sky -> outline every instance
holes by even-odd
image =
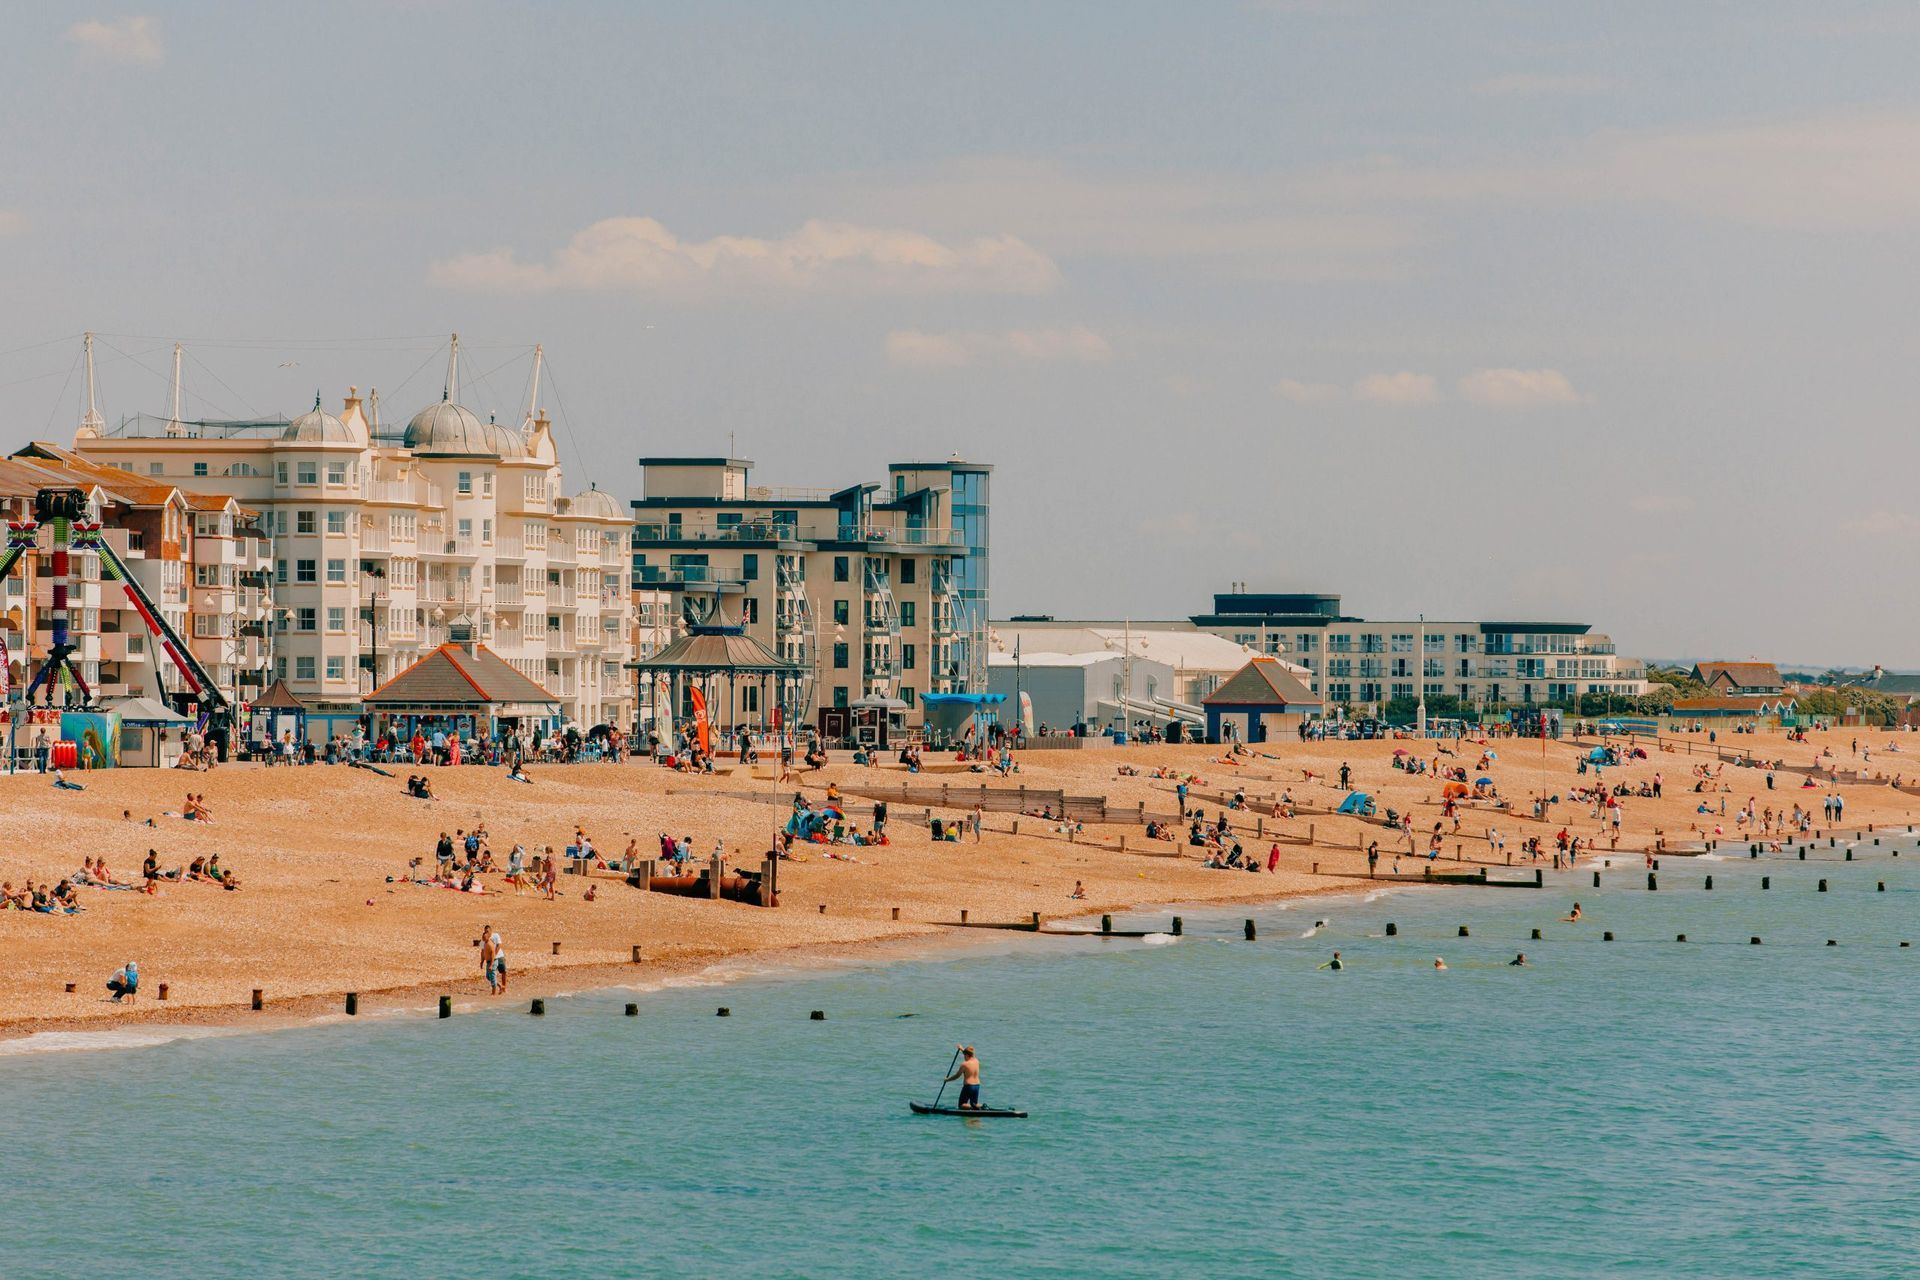
[[[1161,619],[1202,611],[1227,586],[1341,592],[1350,614],[1589,621],[1634,655],[1920,666],[1919,513],[1912,501],[1920,212],[1920,9],[1881,3],[1404,4],[1378,0],[1188,3],[509,4],[367,0],[293,5],[10,6],[0,67],[0,446],[70,437],[82,407],[74,368],[82,329],[100,332],[99,388],[106,417],[165,412],[171,343],[185,342],[188,416],[287,415],[377,385],[389,420],[440,398],[447,333],[462,333],[464,403],[518,423],[537,341],[569,483],[637,495],[641,454],[726,452],[755,460],[755,483],[824,487],[883,477],[888,461],[962,456],[994,463],[992,612]]]

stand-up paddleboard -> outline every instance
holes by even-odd
[[[982,1118],[1028,1118],[1027,1111],[998,1108],[967,1108],[910,1102],[909,1107],[914,1114]]]

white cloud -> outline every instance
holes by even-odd
[[[30,228],[30,224],[25,214],[17,210],[0,208],[0,238],[24,235]]]
[[[885,341],[886,353],[889,360],[895,364],[933,367],[959,367],[971,363],[971,354],[967,345],[954,336],[916,331],[898,331],[887,334]]]
[[[130,16],[109,21],[91,19],[78,22],[67,29],[66,38],[90,56],[108,62],[138,64],[157,64],[163,61],[165,52],[156,20],[149,16]]]
[[[1614,82],[1605,77],[1593,75],[1565,75],[1514,73],[1484,79],[1472,85],[1471,90],[1475,95],[1497,97],[1523,97],[1565,95],[1588,95],[1606,92],[1614,87]]]
[[[892,363],[928,367],[957,367],[981,363],[1104,363],[1112,358],[1112,348],[1105,338],[1084,326],[992,332],[973,331],[934,333],[912,330],[890,332],[886,338],[886,354]]]
[[[684,241],[651,217],[619,217],[599,221],[578,232],[546,262],[523,262],[506,248],[460,256],[432,265],[431,280],[441,286],[482,291],[512,292],[613,290],[664,291],[730,287],[783,290],[835,289],[1039,294],[1058,283],[1059,270],[1050,258],[1010,234],[944,242],[919,232],[814,220],[777,239],[725,235],[702,241]]]
[[[1505,408],[1519,408],[1577,403],[1581,398],[1563,373],[1552,369],[1525,369],[1501,368],[1479,370],[1458,379],[1457,387],[1462,397],[1476,404]]]
[[[1850,533],[1866,537],[1889,539],[1911,539],[1920,536],[1920,515],[1904,511],[1875,510],[1845,521],[1843,528]]]
[[[1306,382],[1293,379],[1282,379],[1274,385],[1275,393],[1283,399],[1300,404],[1325,404],[1344,399],[1346,392],[1339,384]]]
[[[1437,381],[1433,376],[1406,371],[1394,373],[1376,373],[1358,380],[1353,387],[1353,394],[1356,399],[1368,402],[1401,405],[1415,405],[1431,403],[1439,398]]]

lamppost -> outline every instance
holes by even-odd
[[[1427,711],[1425,689],[1425,648],[1424,613],[1420,613],[1415,660],[1418,693],[1417,728],[1418,736],[1425,739],[1427,729]]]

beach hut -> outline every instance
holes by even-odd
[[[108,709],[119,717],[119,766],[129,768],[168,768],[177,764],[186,727],[192,723],[191,719],[148,697],[132,697],[112,703]]]
[[[1307,717],[1321,713],[1322,702],[1277,659],[1258,655],[1202,700],[1209,742],[1221,742],[1223,729],[1230,727],[1241,742],[1262,743],[1276,734],[1294,733]]]
[[[396,737],[405,741],[416,727],[444,728],[450,736],[468,736],[482,740],[496,737],[501,729],[517,730],[521,719],[553,715],[561,701],[483,645],[473,642],[456,642],[439,646],[362,700],[366,710],[394,721]]]

